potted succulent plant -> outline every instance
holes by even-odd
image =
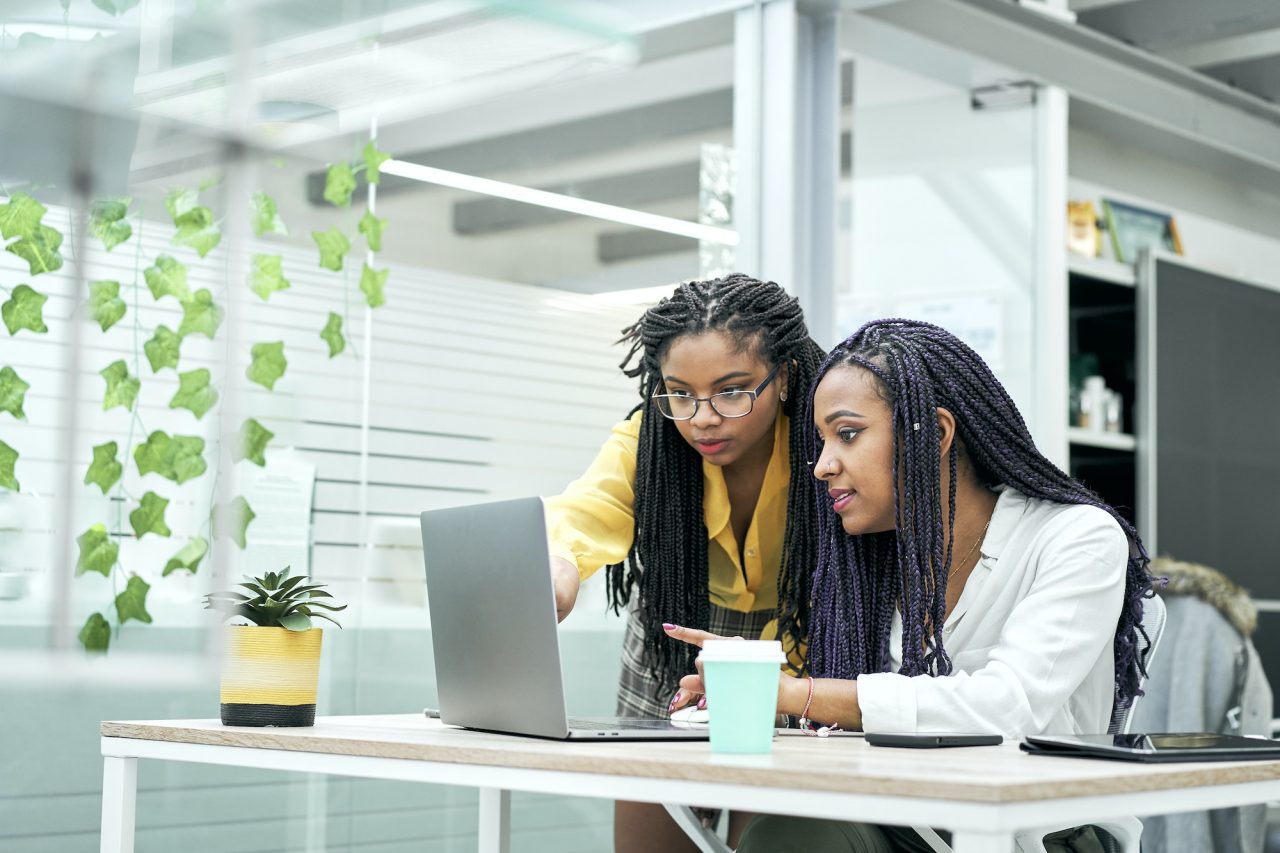
[[[333,596],[322,589],[322,584],[304,585],[305,575],[289,576],[289,566],[281,572],[270,572],[237,585],[250,594],[231,589],[206,595],[204,608],[220,611],[229,618],[243,618],[252,624],[227,625],[221,687],[221,719],[224,725],[293,727],[314,725],[322,630],[313,626],[313,618],[320,618],[342,627],[323,611],[336,612],[347,608],[333,603]],[[331,599],[328,604],[316,599]]]

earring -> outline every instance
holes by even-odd
[[[788,397],[787,392],[783,391],[780,395],[780,401],[784,403],[787,401]]]

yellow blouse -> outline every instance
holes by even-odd
[[[740,550],[730,522],[729,496],[721,468],[704,460],[704,518],[709,540],[708,559],[709,599],[714,604],[740,612],[777,609],[777,586],[785,532],[789,475],[789,419],[780,412],[774,430],[774,445],[744,545]],[[634,487],[641,412],[616,425],[591,466],[560,495],[546,500],[551,552],[575,563],[583,580],[603,566],[624,560],[634,539]]]

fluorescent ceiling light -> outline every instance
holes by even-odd
[[[723,245],[737,245],[739,241],[738,233],[731,229],[638,211],[631,209],[478,177],[398,160],[391,160],[381,165],[381,172],[424,182],[559,210]]]
[[[603,292],[592,294],[591,298],[598,303],[613,305],[655,304],[662,299],[671,295],[676,286],[676,282],[662,285]]]

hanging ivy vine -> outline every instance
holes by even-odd
[[[169,241],[174,253],[159,253],[143,269],[141,239],[134,234],[143,226],[142,209],[131,214],[132,198],[95,199],[88,212],[89,231],[108,253],[133,241],[135,260],[133,320],[137,341],[150,332],[138,351],[101,367],[103,412],[124,409],[132,418],[124,448],[115,440],[93,446],[83,483],[115,498],[118,514],[114,524],[98,520],[77,535],[76,577],[91,572],[112,579],[117,590],[112,604],[90,615],[77,635],[85,650],[104,653],[119,630],[129,621],[152,622],[146,601],[151,585],[138,573],[143,567],[125,567],[119,558],[121,537],[172,539],[165,512],[177,493],[173,488],[147,489],[139,499],[124,489],[124,470],[131,456],[139,477],[153,474],[177,487],[207,472],[204,437],[144,429],[138,409],[144,360],[152,378],[168,369],[175,372],[179,385],[168,408],[186,410],[198,423],[217,408],[221,395],[208,368],[181,369],[183,340],[196,334],[215,340],[226,312],[207,288],[192,291],[182,253],[191,251],[201,262],[222,242],[222,223],[199,197],[208,184],[195,189],[174,189],[163,201],[175,231]],[[63,233],[43,221],[48,209],[29,194],[15,191],[0,207],[0,234],[6,251],[27,262],[31,281],[63,268]],[[256,513],[242,495],[211,507],[204,534],[191,537],[159,569],[161,579],[175,572],[196,573],[216,540],[227,539],[243,550]],[[24,281],[3,291],[0,317],[10,337],[48,334],[43,308],[49,297]],[[327,171],[324,198],[338,208],[349,208],[361,172],[369,184],[378,184],[381,164],[390,158],[370,141],[364,148],[361,162],[332,164]],[[81,310],[105,333],[130,314],[119,280],[94,280],[71,319],[75,323]],[[252,343],[245,377],[272,392],[285,379],[289,364],[283,340]],[[282,254],[254,253],[245,285],[265,303],[291,289]],[[228,441],[231,459],[265,467],[267,447],[275,434],[251,416]],[[173,299],[183,312],[176,331],[162,324],[144,331],[138,317],[139,272],[154,303]],[[248,201],[250,228],[258,239],[289,235],[272,198],[259,190]],[[25,422],[25,395],[32,386],[10,365],[0,366],[0,414]],[[320,268],[341,273],[352,244],[346,233],[338,227],[313,234]],[[365,262],[357,286],[371,309],[384,305],[388,270],[379,270]],[[0,438],[0,488],[20,492],[20,450]],[[342,314],[331,310],[319,335],[332,359],[346,350]],[[385,221],[366,210],[354,226],[371,253],[381,252]],[[118,13],[134,0],[94,0]],[[130,505],[127,531],[122,516],[125,505]]]

